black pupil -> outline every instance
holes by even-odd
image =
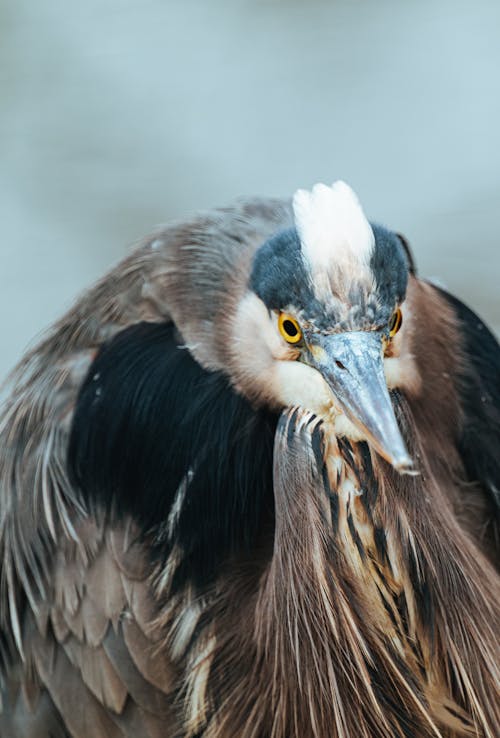
[[[298,330],[295,324],[290,320],[284,320],[283,325],[284,329],[288,336],[293,337],[294,337],[298,334]]]

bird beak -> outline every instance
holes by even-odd
[[[331,335],[314,334],[308,344],[308,355],[304,360],[318,370],[329,386],[335,398],[336,403],[354,425],[383,458],[399,471],[405,471],[412,467],[412,462],[398,426],[386,384],[383,367],[381,336],[376,332],[357,331]]]

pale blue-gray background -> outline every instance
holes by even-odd
[[[437,277],[474,306],[497,331],[500,327],[499,263],[500,225],[500,1],[443,0],[84,0],[0,0],[0,305],[1,327],[0,380],[19,357],[26,344],[72,303],[77,293],[126,252],[132,243],[158,223],[247,194],[289,195],[298,187],[343,177],[357,190],[369,216],[404,232],[412,243],[422,273]]]

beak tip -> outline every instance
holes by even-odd
[[[404,473],[413,470],[414,466],[412,458],[407,454],[402,454],[392,458],[390,462],[394,469],[400,473]]]

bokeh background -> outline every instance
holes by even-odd
[[[0,381],[28,344],[74,301],[74,297],[155,225],[248,194],[290,195],[297,187],[343,178],[356,189],[369,216],[405,233],[412,244],[422,274],[437,278],[477,309],[498,333],[500,323],[500,1],[494,0],[84,0],[0,0]]]

